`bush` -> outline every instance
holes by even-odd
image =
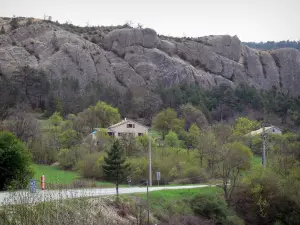
[[[76,165],[77,165],[78,161],[82,160],[87,153],[85,149],[80,147],[81,146],[76,146],[70,149],[61,149],[58,155],[58,160],[60,164],[60,167],[64,169],[75,169]]]
[[[226,224],[226,220],[229,213],[227,205],[224,199],[217,195],[213,194],[199,194],[192,199],[191,203],[191,207],[195,214],[216,221],[216,224]]]
[[[10,188],[25,188],[29,181],[29,180],[33,175],[33,171],[31,167],[30,168],[31,162],[31,155],[30,153],[23,143],[19,140],[12,134],[8,132],[0,132],[0,167],[1,171],[0,176],[0,190],[4,190]]]
[[[82,176],[85,178],[98,179],[103,179],[102,161],[104,156],[103,157],[103,153],[92,153],[94,154],[87,155],[78,163],[78,167],[81,175]]]

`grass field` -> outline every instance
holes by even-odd
[[[184,189],[178,190],[169,190],[157,191],[149,192],[149,202],[151,210],[154,215],[158,216],[162,215],[166,213],[179,213],[187,215],[192,214],[192,211],[190,207],[190,200],[195,196],[199,194],[204,194],[202,195],[211,194],[221,194],[221,189],[216,187],[207,187],[203,188]],[[138,196],[145,200],[146,200],[146,194],[139,194]]]
[[[34,164],[33,167],[35,171],[34,179],[38,180],[38,182],[43,174],[45,177],[45,183],[67,185],[72,183],[72,182],[81,178],[80,174],[77,172],[69,171],[65,171],[61,169],[57,166],[44,165]],[[106,187],[114,187],[114,184],[113,184],[109,182],[101,181],[97,181],[96,184],[97,186]],[[122,186],[126,186],[127,188],[127,185],[120,185],[122,188]]]
[[[80,176],[78,173],[70,171],[66,171],[62,170],[57,166],[42,165],[34,164],[34,166],[35,174],[34,179],[40,180],[40,178],[43,174],[45,177],[45,181],[46,183],[59,184],[70,184],[75,180],[80,178]]]

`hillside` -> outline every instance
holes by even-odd
[[[70,30],[71,25],[67,26],[45,21],[22,18],[16,18],[16,25],[12,25],[11,19],[1,18],[0,25],[5,30],[0,37],[1,48],[0,66],[2,74],[12,74],[18,72],[19,67],[27,65],[43,72],[51,79],[60,79],[64,77],[72,77],[78,79],[81,87],[85,87],[91,80],[99,80],[121,91],[127,88],[145,87],[153,88],[159,85],[168,86],[179,84],[183,82],[197,84],[204,88],[210,88],[223,82],[233,85],[241,83],[251,84],[258,88],[269,89],[273,86],[295,95],[299,94],[297,87],[300,81],[299,75],[300,69],[300,52],[294,49],[278,49],[270,51],[257,51],[246,46],[235,36],[210,36],[193,39],[178,39],[160,36],[152,29],[139,29],[122,26],[113,28],[115,29],[91,27],[85,35],[84,28]]]
[[[297,49],[287,48],[265,51],[261,51],[250,48],[242,43],[236,36],[232,37],[227,35],[195,38],[177,38],[158,35],[153,29],[133,28],[128,25],[105,27],[77,27],[71,24],[61,24],[52,21],[29,18],[0,18],[0,93],[3,97],[0,101],[0,118],[5,118],[8,109],[26,103],[34,109],[38,108],[51,114],[57,110],[64,115],[71,113],[77,113],[100,100],[110,103],[119,108],[121,115],[133,118],[146,118],[148,124],[154,114],[163,107],[172,106],[182,98],[177,96],[174,89],[162,94],[159,90],[186,85],[197,87],[203,91],[210,90],[223,84],[230,87],[235,87],[244,84],[254,87],[258,90],[276,90],[291,96],[297,97],[300,93],[298,86],[300,82],[300,53]],[[174,100],[169,99],[173,94]],[[192,89],[194,93],[198,90]]]

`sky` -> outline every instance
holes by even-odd
[[[159,34],[182,37],[197,37],[209,35],[224,35],[222,34],[236,35],[243,41],[253,41],[257,42],[262,41],[300,40],[300,0],[209,0],[205,1],[201,0],[182,0],[178,1],[174,0],[107,0],[27,0],[0,0],[0,16],[5,17],[20,16],[42,18],[46,15],[52,16],[53,20],[57,20],[62,23],[69,21],[76,25],[86,26],[87,24],[92,25],[120,25],[130,21],[136,26],[139,23],[146,27],[155,29]]]

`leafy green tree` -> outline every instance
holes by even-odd
[[[110,105],[104,102],[97,102],[97,103],[94,108],[96,115],[97,116],[98,116],[100,120],[100,124],[105,128],[111,125],[120,121],[120,115],[118,109],[113,107]]]
[[[68,149],[61,149],[58,155],[58,160],[60,167],[67,170],[71,170],[75,169],[76,166],[79,161],[82,160],[87,153],[87,149],[83,148],[80,146],[73,146],[72,148]]]
[[[166,109],[158,113],[153,119],[152,124],[154,128],[162,133],[162,137],[164,141],[167,134],[171,129],[178,133],[182,130],[183,130],[184,124],[184,120],[181,120],[177,118],[177,114],[173,109],[169,108]]]
[[[188,135],[188,140],[187,144],[192,146],[193,148],[197,148],[199,143],[200,131],[200,130],[196,124],[194,124],[196,123],[192,124],[189,130]]]
[[[238,179],[241,175],[243,171],[249,170],[251,166],[251,162],[253,155],[250,149],[246,146],[239,142],[229,143],[224,145],[220,152],[221,164],[221,175],[223,182],[223,187],[225,198],[229,204],[230,203],[233,191],[236,187],[236,183]]]
[[[79,135],[75,130],[72,129],[68,129],[59,134],[59,139],[61,148],[70,148],[75,145],[79,144],[80,140]]]
[[[1,171],[0,176],[0,190],[4,190],[10,188],[24,188],[28,184],[29,180],[33,176],[33,172],[31,166],[31,155],[23,143],[19,140],[12,134],[8,132],[0,132],[0,167]]]
[[[59,126],[62,121],[63,121],[63,118],[61,116],[59,112],[55,112],[49,119],[50,123],[55,126]]]
[[[179,147],[180,143],[180,142],[176,133],[172,131],[171,131],[166,135],[165,139],[166,143],[169,147]]]
[[[137,144],[138,143],[141,147],[142,149],[145,153],[148,149],[149,145],[149,139],[147,135],[144,135],[136,137]],[[153,144],[153,141],[152,142]]]
[[[211,170],[212,175],[214,172],[214,168],[217,161],[218,163],[219,157],[219,145],[220,145],[214,133],[211,130],[201,131],[199,138],[199,141],[197,149],[199,154],[198,156],[200,160],[200,166],[203,167],[203,159],[206,158],[208,162],[208,169]]]
[[[162,133],[162,136],[163,140],[164,140],[167,133],[171,130],[174,120],[176,121],[177,119],[177,115],[176,113],[173,109],[169,108],[158,113],[153,119],[152,124],[154,128]]]
[[[119,141],[119,140],[116,139],[113,143],[110,149],[107,153],[107,155],[108,156],[104,157],[103,171],[106,178],[109,181],[115,182],[116,184],[117,199],[118,199],[119,193],[119,184],[122,180],[124,175],[129,167],[129,164],[126,164],[126,160],[123,156],[123,151],[122,146]]]
[[[254,130],[259,129],[260,125],[261,124],[257,121],[253,121],[248,119],[249,118],[243,117],[239,117],[236,121],[234,125],[234,134],[240,136],[246,135],[248,133]]]

